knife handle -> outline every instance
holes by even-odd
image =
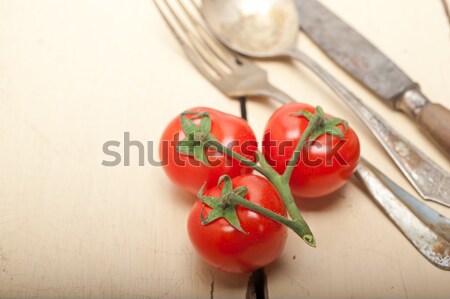
[[[406,91],[400,99],[395,102],[395,107],[405,112],[414,119],[422,129],[435,143],[441,149],[448,159],[450,159],[450,111],[442,105],[430,102],[421,92],[417,85],[417,87]]]
[[[450,111],[443,106],[439,104],[433,103],[429,103],[421,110],[417,117],[417,122],[421,127],[433,140],[438,145],[439,145],[447,156],[447,158],[450,158]]]

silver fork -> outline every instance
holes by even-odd
[[[200,72],[206,78],[227,96],[234,98],[245,96],[264,96],[271,97],[284,104],[295,101],[291,97],[268,82],[266,72],[251,62],[227,49],[211,35],[203,21],[197,5],[193,0],[186,1],[178,0],[154,0],[156,6],[173,33],[181,45],[188,58]],[[422,255],[439,268],[450,270],[450,220],[439,214],[397,185],[364,159],[361,159],[355,174],[370,194],[372,198],[412,244],[419,250]]]

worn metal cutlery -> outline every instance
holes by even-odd
[[[225,94],[230,97],[250,96],[261,95],[273,98],[284,104],[294,100],[279,89],[272,86],[267,80],[266,72],[249,61],[225,48],[210,34],[199,13],[198,8],[193,1],[178,1],[153,0],[159,11],[182,47],[186,55],[199,72]],[[439,214],[405,191],[363,158],[356,171],[356,175],[370,194],[372,198],[385,212],[390,219],[402,232],[421,254],[436,266],[446,270],[450,270],[450,220]]]
[[[291,57],[298,60],[306,66],[328,85],[351,109],[370,130],[404,174],[419,194],[424,198],[450,207],[450,174],[441,167],[406,139],[392,127],[378,114],[367,106],[363,102],[305,53],[296,48],[296,42],[298,33],[299,19],[295,2],[291,0],[265,0],[261,1],[245,0],[203,0],[201,12],[210,27],[217,38],[230,48],[244,55],[255,57]],[[336,36],[333,42],[333,47],[340,45],[339,40]],[[321,24],[317,23],[316,32],[320,29]],[[445,126],[441,126],[440,132],[445,132]]]

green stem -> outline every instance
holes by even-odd
[[[267,169],[261,169],[263,168],[258,165],[258,162],[255,162],[235,152],[231,149],[223,145],[219,142],[216,140],[211,139],[207,141],[208,145],[208,147],[211,146],[215,147],[218,151],[226,155],[230,156],[241,163],[254,169],[264,175],[267,173]]]
[[[297,163],[300,157],[301,151],[303,147],[310,135],[317,127],[322,119],[321,117],[317,115],[313,115],[311,118],[307,127],[303,133],[301,138],[297,144],[293,154],[290,160],[289,161],[286,169],[282,176],[285,181],[289,183],[294,167]]]
[[[245,157],[224,146],[219,142],[215,140],[208,140],[208,145],[216,148],[220,152],[230,156],[245,165],[251,167],[263,175],[272,183],[279,193],[292,220],[291,222],[295,223],[295,230],[291,227],[308,245],[315,247],[315,239],[309,227],[301,215],[295,203],[289,187],[289,183],[281,176],[268,164],[263,155],[258,149],[256,153],[257,162],[252,161]],[[281,217],[288,221],[289,220],[275,213],[277,218]],[[318,121],[313,119],[309,122],[314,124]],[[304,143],[306,141],[306,137],[305,140],[300,142]],[[307,132],[307,131],[310,126],[304,131]],[[244,201],[247,205],[248,201]],[[255,206],[262,208],[256,205]]]
[[[256,157],[259,164],[264,171],[269,176],[273,176],[278,175],[279,177],[279,174],[270,166],[260,150],[257,150],[256,153]]]
[[[234,204],[240,205],[265,216],[277,222],[285,225],[291,229],[311,246],[315,247],[315,243],[314,238],[310,232],[308,227],[309,234],[305,234],[305,227],[301,223],[290,220],[272,211],[255,204],[237,195],[238,194],[231,193],[229,196],[230,201]],[[308,241],[304,239],[307,237]],[[311,237],[313,238],[311,243]]]
[[[289,215],[299,228],[298,234],[303,238],[307,244],[315,247],[315,241],[311,231],[309,227],[301,215],[296,205],[290,189],[288,181],[287,181],[281,176],[269,165],[260,151],[257,151],[256,155],[261,167],[265,172],[265,177],[272,183],[279,193],[284,203]]]
[[[295,222],[301,228],[300,233],[301,238],[310,246],[315,247],[315,239],[308,225],[305,221],[301,215],[292,195],[289,185],[283,178],[278,175],[278,177],[273,179],[268,178],[274,186],[278,191],[285,205],[289,215],[293,222]]]
[[[256,153],[257,163],[235,152],[229,148],[223,145],[215,139],[208,140],[208,146],[213,146],[220,152],[233,158],[245,165],[251,167],[263,175],[272,183],[279,193],[284,203],[288,213],[292,220],[292,221],[272,212],[278,219],[282,218],[285,220],[278,221],[284,224],[282,221],[289,221],[289,227],[295,231],[308,245],[315,247],[315,239],[309,227],[301,215],[296,205],[289,186],[289,181],[279,174],[268,164],[263,155],[259,150]],[[304,133],[309,134],[313,127],[315,127],[319,119],[313,117]],[[297,147],[302,146],[306,142],[306,138],[302,137]],[[245,201],[243,205],[249,208],[249,201],[243,200]],[[250,203],[250,205],[257,207],[255,210],[262,207]],[[294,161],[293,166],[291,168],[295,165],[296,161]],[[298,155],[296,159],[298,160]]]

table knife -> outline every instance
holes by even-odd
[[[334,61],[387,103],[392,108],[403,112],[413,119],[436,144],[450,160],[450,130],[448,126],[450,122],[450,111],[445,107],[439,104],[430,102],[420,90],[419,85],[415,82],[378,49],[360,34],[316,0],[296,0],[300,17],[301,29]]]

